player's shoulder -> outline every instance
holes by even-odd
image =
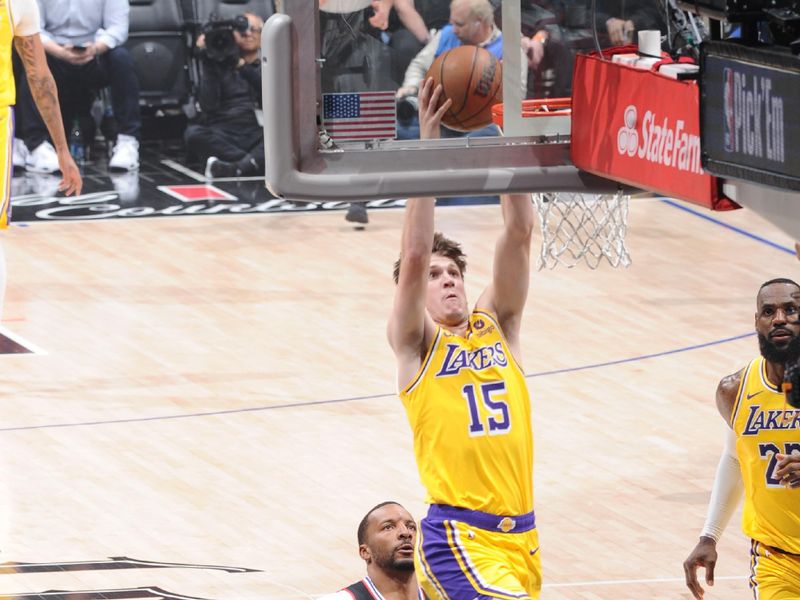
[[[39,33],[39,20],[40,16],[37,2],[26,0],[9,0],[10,11],[14,25],[14,32],[16,36],[26,37]]]
[[[735,405],[738,392],[747,367],[743,367],[735,372],[725,376],[718,383],[716,394],[716,405],[720,413],[724,418],[729,419]]]
[[[731,393],[735,394],[739,387],[747,367],[743,367],[735,372],[725,376],[718,382],[718,393],[723,393],[727,394]]]

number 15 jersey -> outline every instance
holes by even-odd
[[[465,338],[437,325],[432,343],[415,379],[399,393],[413,431],[416,460],[422,482],[427,490],[426,502],[466,508],[501,515],[520,515],[533,511],[533,442],[529,393],[523,372],[512,356],[494,315],[476,310],[470,316]]]

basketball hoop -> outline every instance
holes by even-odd
[[[572,268],[582,260],[592,269],[596,269],[604,259],[613,267],[631,265],[631,259],[625,244],[627,224],[629,195],[617,190],[616,194],[598,194],[551,192],[531,195],[539,217],[542,240],[537,269],[552,268],[560,265]],[[566,98],[522,100],[522,116],[526,118],[561,116],[569,118],[571,111],[571,98]],[[503,126],[503,104],[493,106],[493,120],[499,127]]]
[[[631,260],[625,244],[629,196],[620,191],[612,195],[600,195],[577,193],[553,193],[533,194],[533,201],[538,213],[541,230],[542,242],[537,269],[550,268],[560,265],[572,268],[582,260],[592,269],[596,269],[604,258],[613,267],[630,266]]]

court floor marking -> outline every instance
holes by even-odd
[[[18,334],[12,332],[0,324],[0,334],[6,337],[31,351],[29,352],[31,353],[15,355],[18,356],[47,355],[48,353],[34,344],[28,341]],[[13,354],[7,354],[3,357],[12,356],[16,356]]]
[[[676,201],[668,198],[662,198],[661,201],[666,204],[727,229],[781,251],[793,255],[797,254],[795,249],[780,245],[768,239],[750,232],[739,227],[725,223],[717,218],[713,217],[691,207],[683,205]]]
[[[636,585],[639,584],[684,583],[685,579],[676,577],[666,577],[664,578],[650,578],[630,579],[608,580],[594,580],[570,582],[552,583],[543,583],[542,589],[585,587],[614,586]],[[745,576],[715,576],[715,581],[745,581],[749,578]],[[324,593],[317,593],[312,595],[304,594],[304,596],[311,598],[317,598],[330,593],[329,591]],[[700,582],[705,586],[705,581]]]
[[[208,178],[203,174],[201,174],[171,159],[163,159],[159,162],[164,165],[190,177],[198,181],[206,182],[209,181],[221,181],[225,182],[234,181],[264,181],[267,179],[263,176],[251,176],[212,178]]]
[[[291,408],[299,408],[364,400],[382,399],[396,397],[396,393],[384,393],[371,395],[280,404],[194,413],[155,416],[66,423],[57,423],[0,428],[0,433],[4,432],[45,429],[117,424],[201,417],[220,416],[234,414]],[[686,352],[735,341],[753,336],[756,333],[748,333],[661,352],[642,355],[601,363],[597,363],[575,367],[529,374],[525,376],[526,379],[618,365]]]
[[[653,578],[610,580],[581,581],[575,582],[553,583],[544,583],[542,588],[559,588],[578,587],[601,586],[626,585],[664,583],[685,583],[684,578],[673,577],[671,578]],[[720,581],[724,580],[729,581],[747,580],[747,576],[715,576],[714,581]]]
[[[204,182],[209,180],[203,175],[171,159],[163,159],[159,162],[167,167],[179,172],[197,181]]]

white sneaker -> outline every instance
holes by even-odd
[[[45,174],[55,173],[60,171],[57,154],[54,148],[49,142],[45,141],[28,154],[25,161],[26,169],[31,172],[38,173],[47,173]]]
[[[135,137],[122,134],[119,134],[109,162],[109,169],[120,171],[131,171],[139,168],[139,142]]]
[[[14,170],[21,169],[25,169],[26,165],[26,160],[30,153],[22,139],[14,138],[13,142],[12,161]]]
[[[133,202],[137,200],[139,196],[139,174],[135,170],[123,173],[118,173],[108,174],[114,188],[118,195],[120,200],[124,202]]]
[[[27,173],[24,178],[28,186],[29,192],[27,193],[35,194],[44,198],[53,198],[57,195],[60,182],[60,177],[52,174],[45,174]]]

